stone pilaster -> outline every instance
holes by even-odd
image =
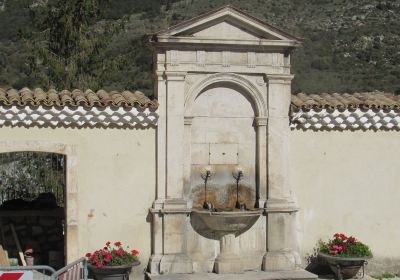
[[[256,203],[256,207],[263,208],[265,204],[267,197],[267,169],[265,164],[267,161],[267,117],[255,117],[254,124],[256,128],[256,154],[257,172],[256,181],[257,179],[256,185],[258,189],[256,193],[257,193]]]
[[[292,270],[296,268],[297,253],[294,251],[295,245],[293,226],[294,221],[292,213],[298,210],[292,199],[290,191],[289,172],[289,111],[291,92],[291,75],[267,75],[268,81],[268,155],[268,192],[266,205],[267,219],[267,251],[263,259],[263,269],[267,271],[270,270]]]
[[[191,260],[186,253],[186,227],[188,223],[189,213],[187,202],[183,199],[184,151],[184,90],[185,72],[160,71],[156,73],[158,77],[157,92],[158,100],[160,104],[159,111],[159,124],[157,130],[157,197],[151,210],[152,214],[152,240],[153,242],[152,255],[149,262],[149,269],[152,274],[183,273],[192,273],[193,269],[193,265]]]

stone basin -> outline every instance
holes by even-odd
[[[211,230],[224,235],[227,234],[233,234],[237,235],[240,233],[242,233],[253,225],[258,219],[260,215],[263,211],[263,209],[250,210],[244,211],[238,211],[234,210],[230,211],[218,211],[198,210],[194,209],[192,212],[192,217],[195,218],[197,217],[202,220],[205,225]]]
[[[214,231],[219,238],[220,242],[220,252],[215,260],[214,267],[214,271],[217,273],[243,273],[243,266],[241,258],[235,251],[235,237],[243,233],[256,223],[256,222],[264,210],[260,209],[241,211],[239,210],[217,211],[199,210],[193,209],[191,215],[191,219],[200,219],[210,230]]]

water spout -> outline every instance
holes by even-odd
[[[238,209],[243,210],[241,211],[247,210],[246,204],[245,203],[241,204],[239,201],[239,186],[240,180],[244,177],[242,169],[239,165],[236,170],[236,174],[234,171],[232,174],[233,177],[236,181],[236,201],[235,208]]]
[[[204,181],[204,198],[203,209],[212,210],[213,210],[214,207],[213,207],[212,203],[207,201],[207,183],[208,181],[211,177],[211,167],[209,166],[207,166],[204,174],[201,174],[201,176]]]

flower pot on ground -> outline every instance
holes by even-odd
[[[368,259],[372,258],[372,254],[369,247],[352,236],[348,237],[344,234],[335,233],[334,238],[326,242],[320,242],[319,256],[326,260],[338,280],[353,278],[365,265]]]
[[[107,242],[104,248],[97,250],[92,253],[87,253],[86,256],[88,260],[88,268],[91,273],[96,280],[125,280],[129,279],[129,274],[134,266],[138,266],[140,263],[138,260],[138,256],[139,252],[136,250],[132,250],[129,252],[123,248],[121,242],[115,242],[111,247],[111,242]]]

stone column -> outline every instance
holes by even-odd
[[[268,172],[268,190],[266,207],[267,217],[267,251],[263,259],[263,269],[267,271],[270,270],[291,270],[295,269],[298,255],[294,250],[295,236],[293,230],[293,225],[294,221],[292,213],[298,210],[291,196],[290,190],[289,173],[289,112],[291,93],[291,85],[292,75],[267,75],[268,81],[268,145],[268,158],[267,162]]]
[[[157,170],[156,193],[156,199],[151,210],[152,214],[152,223],[151,227],[152,239],[152,254],[149,261],[149,271],[152,273],[159,273],[159,266],[163,253],[163,215],[159,213],[163,208],[166,195],[166,178],[165,174],[166,162],[166,147],[165,142],[166,136],[167,104],[166,100],[167,96],[166,91],[166,80],[164,75],[164,71],[157,71],[156,73],[157,79],[156,90],[155,90],[158,100],[159,105],[158,110],[159,119],[158,120],[156,138],[157,146],[156,144],[157,154]]]
[[[267,197],[267,169],[266,165],[267,159],[267,117],[255,117],[256,137],[256,162],[257,174],[256,178],[257,182],[256,181],[257,190],[256,207],[263,208],[265,204]]]
[[[193,118],[192,116],[185,116],[184,119],[184,154],[183,185],[183,192],[184,196],[185,196],[189,195],[190,189],[191,166],[191,130]]]
[[[166,151],[167,157],[166,162],[167,166],[166,187],[166,199],[182,199],[183,195],[183,166],[184,158],[183,154],[184,140],[184,87],[186,72],[165,72],[167,79],[167,98],[166,103],[167,107],[166,134]]]
[[[186,72],[182,72],[160,71],[158,83],[159,119],[157,131],[157,197],[152,209],[153,217],[152,225],[153,239],[153,253],[151,258],[149,267],[151,273],[159,273],[163,274],[172,273],[192,273],[193,269],[192,262],[186,253],[186,227],[189,223],[188,216],[190,212],[188,208],[187,201],[183,199],[183,180],[184,170],[183,166],[184,152],[184,85]]]

